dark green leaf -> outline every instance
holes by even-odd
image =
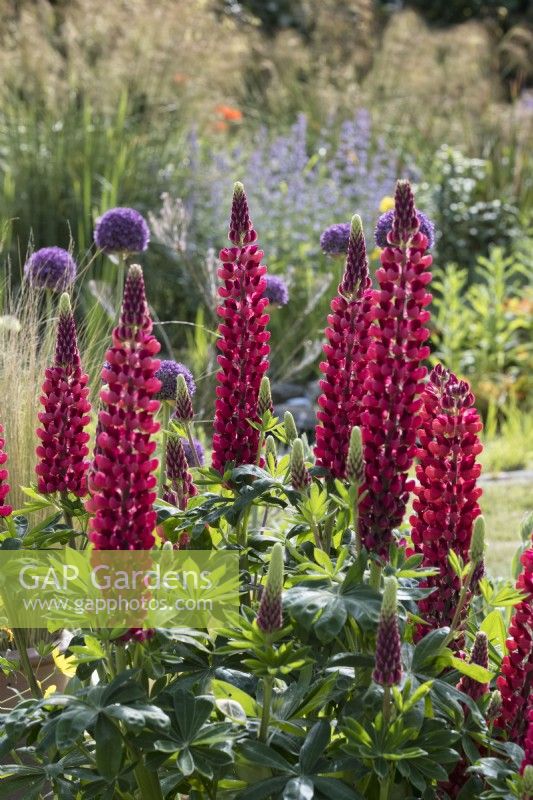
[[[110,780],[115,778],[120,770],[122,759],[122,752],[123,744],[122,737],[117,727],[102,714],[98,718],[95,728],[96,756],[96,764],[99,774]]]
[[[312,771],[321,755],[329,743],[331,733],[329,721],[322,719],[315,724],[308,734],[301,748],[299,761],[303,772],[308,773]]]

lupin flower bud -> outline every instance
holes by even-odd
[[[385,583],[378,629],[376,647],[375,667],[372,676],[373,681],[383,686],[394,686],[400,683],[402,675],[401,652],[401,643],[397,615],[397,582],[393,575],[385,578]]]
[[[183,374],[178,374],[176,382],[176,405],[173,417],[180,422],[189,422],[193,420],[194,412],[188,386]]]
[[[470,663],[488,669],[489,664],[488,641],[487,634],[479,630],[476,634],[470,657]],[[467,676],[463,675],[457,685],[457,689],[463,692],[476,701],[488,692],[489,687],[489,683],[482,683]]]
[[[164,501],[172,503],[182,510],[186,508],[189,499],[197,494],[197,489],[193,482],[192,477],[188,469],[188,464],[182,441],[180,436],[176,431],[172,430],[169,434],[167,442],[166,467],[166,474],[168,483],[165,487],[164,496]]]
[[[41,442],[35,451],[39,459],[36,469],[39,491],[48,494],[56,492],[71,492],[80,497],[86,494],[89,463],[87,457],[89,452],[88,443],[90,437],[86,429],[90,421],[90,412],[88,376],[82,369],[77,341],[76,328],[68,294],[64,293],[60,298],[55,357],[54,363],[46,369],[40,402],[45,409],[37,414],[41,425],[36,432]]]
[[[414,513],[410,518],[412,528],[411,535],[416,552],[423,554],[422,567],[438,569],[438,574],[423,580],[421,587],[436,589],[429,596],[419,601],[420,614],[428,624],[417,626],[415,638],[421,638],[433,629],[450,625],[453,619],[461,590],[461,582],[449,564],[448,552],[453,549],[463,561],[471,560],[470,550],[474,523],[481,513],[478,502],[481,492],[476,483],[482,469],[475,459],[482,450],[478,435],[482,427],[469,386],[439,364],[432,371],[422,394],[422,405],[418,427],[419,447],[416,452],[419,462],[415,472],[418,482],[414,489],[416,497],[413,504]],[[474,572],[470,580],[470,591],[476,591],[478,579],[482,571],[482,534],[480,521],[477,529],[474,555],[476,559]],[[468,600],[465,605],[463,619],[468,610]]]
[[[296,438],[292,444],[290,464],[291,478],[291,483],[296,490],[303,491],[311,481],[311,477],[305,463],[303,443],[301,439]]]
[[[475,519],[473,530],[469,554],[469,558],[470,562],[473,566],[477,566],[484,558],[485,546],[485,524],[483,516],[479,516]]]
[[[92,496],[86,503],[86,509],[91,515],[89,526],[89,537],[95,549],[140,550],[152,548],[155,541],[153,533],[157,521],[153,506],[155,499],[157,459],[153,457],[156,446],[154,436],[160,428],[155,418],[160,405],[156,396],[162,384],[155,376],[161,362],[153,357],[160,351],[160,345],[152,334],[152,324],[147,305],[142,271],[139,265],[131,265],[126,280],[119,323],[113,332],[112,345],[107,352],[102,377],[105,384],[100,391],[99,433],[89,485]]]
[[[233,200],[231,212],[230,226],[228,236],[229,240],[234,244],[240,247],[253,242],[257,239],[257,234],[250,218],[247,199],[242,182],[235,182],[234,187]]]
[[[4,449],[5,445],[5,440],[3,436],[4,430],[3,426],[0,423],[0,517],[5,517],[10,515],[13,507],[4,502],[10,490],[8,469],[5,467],[8,457]]]
[[[370,345],[365,349],[366,365],[361,418],[365,447],[365,495],[360,505],[361,535],[366,549],[376,551],[383,557],[387,556],[393,530],[402,522],[410,492],[415,485],[408,475],[416,452],[416,436],[420,424],[421,394],[426,370],[422,363],[429,354],[429,348],[424,344],[429,335],[428,322],[430,315],[426,308],[432,300],[426,288],[431,279],[430,266],[433,260],[427,252],[428,239],[419,230],[412,192],[407,181],[399,181],[396,192],[393,227],[388,239],[389,245],[380,253],[381,266],[375,274],[380,287],[373,292],[368,317],[374,321],[369,330]]]
[[[283,552],[283,546],[277,541],[272,549],[270,562],[265,586],[262,595],[256,620],[259,628],[265,633],[273,633],[283,628],[282,597],[284,575]]]
[[[355,486],[359,486],[363,483],[364,477],[364,462],[361,430],[358,426],[354,426],[351,431],[346,466],[346,477],[349,482]]]
[[[269,318],[265,311],[269,299],[264,296],[266,267],[260,263],[264,253],[254,244],[257,236],[249,216],[247,201],[242,184],[236,183],[234,189],[229,236],[234,246],[220,251],[221,266],[218,273],[223,282],[218,292],[222,300],[216,311],[221,319],[217,344],[219,350],[214,427],[212,467],[222,473],[228,464],[240,465],[256,463],[259,449],[260,433],[253,423],[259,423],[258,402],[261,380],[268,368],[269,341],[270,335],[266,328]]]
[[[292,443],[298,436],[298,431],[292,413],[287,410],[284,414],[284,430],[288,445]]]
[[[277,464],[277,447],[276,442],[273,436],[267,435],[265,442],[265,457],[268,465],[270,457],[275,465]]]
[[[344,273],[338,288],[338,293],[331,303],[331,313],[328,317],[328,326],[325,330],[326,343],[323,348],[325,359],[319,366],[323,376],[320,382],[321,394],[318,399],[315,454],[317,466],[328,469],[334,478],[345,478],[350,432],[361,421],[363,388],[367,366],[366,351],[369,341],[370,282],[366,249],[361,220],[357,214],[352,219]]]
[[[261,418],[267,411],[273,413],[273,405],[271,392],[270,381],[266,375],[262,377],[260,386],[258,404],[258,413]]]
[[[396,185],[394,215],[390,239],[389,242],[393,244],[406,244],[419,229],[419,222],[415,208],[413,193],[410,184],[408,180],[398,180]]]

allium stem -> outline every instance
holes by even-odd
[[[163,401],[162,406],[162,418],[161,427],[162,431],[160,453],[160,465],[159,482],[158,495],[161,499],[163,497],[164,487],[166,479],[167,446],[169,425],[171,409],[170,405],[168,401]]]
[[[188,421],[183,423],[189,445],[191,450],[192,458],[195,462],[194,466],[198,468],[202,468],[196,447],[194,443],[192,428],[192,423]]]
[[[120,313],[124,288],[125,279],[126,261],[125,256],[123,252],[118,252],[117,257],[118,261],[117,265],[116,284],[116,300],[115,302],[116,310],[117,317]]]

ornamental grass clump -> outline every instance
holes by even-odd
[[[469,386],[439,364],[432,370],[423,392],[419,420],[416,476],[418,482],[414,489],[413,514],[410,518],[412,539],[416,552],[422,554],[424,567],[438,569],[437,575],[425,579],[422,586],[435,589],[428,597],[420,600],[419,607],[426,624],[417,627],[417,636],[421,636],[433,629],[450,625],[454,616],[462,585],[447,556],[451,549],[465,563],[468,559],[474,521],[481,513],[478,501],[483,491],[476,484],[482,469],[476,459],[483,449],[478,437],[482,426]]]
[[[41,425],[36,432],[40,442],[36,450],[39,461],[36,466],[38,491],[46,494],[71,492],[80,498],[87,493],[87,473],[89,466],[88,428],[91,408],[89,400],[88,374],[83,371],[77,340],[76,326],[68,294],[64,293],[60,300],[54,363],[46,369],[40,402],[43,408],[37,416]]]
[[[159,408],[159,401],[155,398],[162,386],[156,375],[160,363],[156,356],[161,346],[152,334],[152,323],[147,307],[142,270],[138,265],[132,265],[128,272],[119,322],[113,332],[113,342],[106,354],[107,365],[103,368],[102,377],[105,384],[100,393],[99,430],[95,460],[89,483],[91,497],[86,503],[86,510],[90,513],[89,538],[96,549],[123,550],[150,549],[154,544],[156,481],[155,472],[158,462],[154,455],[156,444],[154,437],[160,428],[155,416]]]
[[[319,366],[323,376],[320,382],[321,394],[318,399],[315,454],[317,465],[328,470],[332,477],[343,479],[346,475],[346,463],[350,434],[353,427],[361,423],[363,385],[366,372],[366,351],[369,345],[369,338],[370,282],[365,243],[360,216],[355,215],[352,220],[344,272],[338,288],[338,293],[331,303],[331,309],[325,334],[327,341],[323,348],[325,359]]]
[[[218,289],[221,300],[217,313],[221,319],[217,344],[219,350],[214,427],[212,464],[214,469],[223,473],[228,464],[239,465],[256,463],[260,441],[259,430],[250,423],[259,423],[258,402],[261,380],[268,367],[269,342],[270,335],[266,329],[269,318],[265,311],[268,300],[264,296],[266,267],[260,263],[264,253],[256,246],[257,234],[250,219],[247,200],[242,184],[236,182],[233,197],[229,235],[233,246],[220,251],[221,266],[218,273],[224,284]]]
[[[370,344],[366,352],[367,370],[364,382],[363,412],[361,418],[364,433],[366,476],[364,487],[366,494],[361,503],[361,535],[366,548],[385,557],[392,539],[392,532],[402,521],[409,495],[415,483],[407,477],[416,452],[416,435],[420,423],[421,393],[426,372],[423,362],[429,355],[429,347],[424,344],[430,334],[426,324],[431,316],[426,309],[432,297],[425,289],[431,280],[431,256],[427,253],[428,239],[421,231],[412,191],[408,181],[397,181],[393,223],[380,257],[381,265],[376,274],[379,288],[372,293],[372,305],[369,314],[373,322],[369,331]]]

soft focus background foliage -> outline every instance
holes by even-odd
[[[286,279],[291,297],[287,306],[272,308],[274,394],[279,403],[298,401],[304,428],[311,414],[325,314],[343,263],[320,252],[319,236],[323,228],[361,213],[372,253],[372,229],[399,174],[414,180],[418,203],[437,225],[432,342],[434,356],[471,382],[486,424],[485,471],[527,469],[533,459],[533,427],[530,422],[532,358],[531,287],[532,218],[533,32],[530,5],[524,0],[385,3],[368,0],[197,0],[115,0],[0,0],[0,243],[2,306],[0,313],[0,414],[7,429],[14,488],[31,474],[34,405],[17,396],[18,387],[36,399],[47,348],[38,347],[47,311],[34,303],[31,320],[16,289],[28,251],[53,244],[71,248],[82,269],[77,299],[87,364],[96,387],[115,294],[116,265],[95,253],[91,230],[98,215],[115,204],[136,207],[151,221],[152,245],[143,260],[158,335],[168,356],[185,360],[198,378],[197,412],[210,419],[213,376],[217,250],[226,243],[226,223],[233,179],[243,179],[270,272]],[[490,535],[502,537],[499,523]]]

